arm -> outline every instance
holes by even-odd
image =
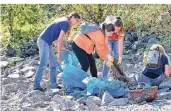
[[[62,29],[61,31],[59,37],[55,42],[57,46],[58,50],[58,62],[61,63],[62,61],[61,54],[61,50],[63,46],[62,45],[62,41],[65,34],[65,33]]]
[[[165,72],[164,73],[166,77],[169,77],[170,73],[169,69],[169,65],[166,64],[164,67],[165,67]]]
[[[118,48],[119,58],[123,59],[122,58],[123,52],[123,48],[124,36],[121,36],[118,41]]]

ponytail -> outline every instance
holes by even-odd
[[[108,32],[114,31],[115,29],[113,24],[112,23],[106,24],[108,23],[103,23],[102,26],[102,28],[101,28],[104,35],[105,35],[105,30]]]

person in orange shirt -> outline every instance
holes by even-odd
[[[114,16],[110,15],[112,16],[107,16],[104,22],[105,23],[112,23],[114,26],[115,30],[113,34],[111,35],[113,36],[108,36],[108,42],[110,55],[114,58],[118,60],[118,65],[121,65],[122,61],[123,49],[123,45],[125,33],[123,23],[120,17],[118,16]],[[107,78],[108,72],[109,72],[109,68],[107,64],[109,63],[105,62],[103,68],[103,77],[106,78]]]
[[[90,70],[92,77],[97,77],[97,70],[94,57],[93,58],[93,54],[92,56],[93,51],[96,51],[101,59],[105,60],[106,61],[111,61],[113,60],[111,56],[109,55],[108,42],[107,44],[108,39],[107,36],[111,36],[114,32],[114,28],[113,24],[105,24],[105,25],[104,29],[100,29],[95,31],[88,32],[87,35],[80,33],[74,38],[72,45],[73,52],[75,53],[76,57],[77,57],[83,71],[84,70],[86,73],[88,69],[90,66]]]

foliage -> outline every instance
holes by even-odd
[[[80,4],[66,4],[62,5],[52,4],[41,5],[39,4],[16,4],[10,5],[4,4],[0,6],[1,8],[1,17],[0,15],[1,23],[1,33],[3,37],[2,38],[2,46],[5,47],[8,45],[12,45],[14,47],[18,49],[21,45],[25,43],[29,40],[32,39],[36,39],[46,26],[54,20],[59,17],[66,16],[71,12],[77,12],[81,14],[83,19],[87,21],[91,21],[95,22],[99,24],[104,21],[106,16],[109,15],[116,15],[121,16],[124,22],[125,29],[134,28],[137,32],[141,33],[141,31],[146,30],[158,33],[161,37],[165,37],[167,42],[170,40],[171,36],[170,32],[171,28],[171,16],[167,16],[167,19],[165,16],[171,6],[171,5],[162,5],[164,4],[159,5],[139,4],[141,5],[135,4]],[[71,38],[75,38],[74,37],[77,32],[78,28],[78,26],[77,26],[73,28],[73,33],[71,34]]]

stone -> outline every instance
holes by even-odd
[[[129,101],[128,98],[121,98],[117,99],[113,99],[115,100],[113,101],[110,103],[109,103],[108,107],[117,106],[125,106],[128,102]]]
[[[171,77],[167,78],[159,85],[159,88],[167,88],[171,89]]]
[[[12,57],[16,56],[16,50],[9,45],[8,45],[5,51],[7,56]]]
[[[10,83],[12,84],[8,84],[4,87],[3,92],[4,94],[8,93],[17,92],[19,88],[17,84],[15,83]]]
[[[86,104],[88,105],[93,103],[99,106],[101,105],[101,99],[99,97],[93,96],[89,96],[87,99]]]
[[[87,105],[88,107],[88,111],[102,111],[102,109],[97,105],[92,102],[92,103]]]
[[[8,77],[11,78],[19,78],[20,77],[19,74],[15,73],[13,74],[9,74]]]
[[[25,75],[26,78],[30,78],[33,77],[34,73],[33,71],[29,70]]]
[[[1,61],[0,64],[0,66],[2,69],[8,66],[9,62],[7,61]]]
[[[111,102],[115,100],[114,99],[107,91],[105,91],[102,97],[102,101],[101,105],[107,105]]]
[[[161,99],[159,100],[164,99],[171,99],[171,92],[163,92],[158,94],[157,93],[157,98],[155,99]]]
[[[31,66],[32,67],[27,66],[20,70],[22,73],[26,73],[27,71],[35,69],[35,68]]]
[[[81,104],[86,104],[87,97],[82,97],[78,99],[77,98],[77,102]]]

